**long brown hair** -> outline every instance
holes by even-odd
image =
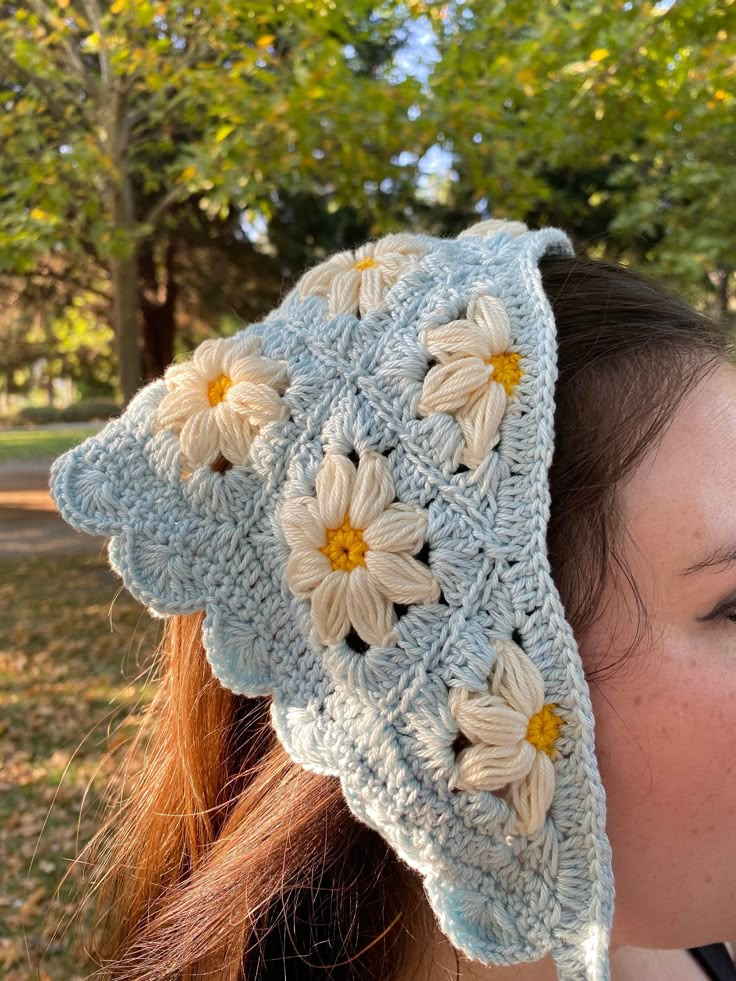
[[[421,942],[411,931],[421,919],[423,896],[420,877],[399,860],[378,834],[355,820],[344,802],[337,778],[320,777],[294,764],[276,740],[269,721],[269,699],[236,696],[223,689],[211,674],[201,643],[201,613],[169,619],[159,654],[160,685],[132,760],[145,756],[130,791],[112,802],[110,818],[84,855],[96,868],[90,891],[98,894],[101,917],[94,947],[104,977],[119,979],[281,979],[317,977],[404,980],[411,946]],[[540,263],[543,283],[554,309],[559,340],[555,452],[550,474],[551,504],[548,545],[552,570],[571,625],[578,639],[592,622],[612,563],[624,568],[617,550],[616,488],[660,436],[685,393],[730,354],[725,328],[656,284],[622,266],[580,257],[547,256]],[[601,663],[585,666],[589,682],[616,666]]]

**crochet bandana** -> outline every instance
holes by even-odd
[[[571,240],[557,227],[531,231],[521,223],[492,220],[471,226],[454,239],[398,232],[329,257],[306,272],[274,311],[230,337],[210,339],[138,391],[119,417],[53,462],[49,487],[62,517],[80,531],[109,536],[109,562],[130,592],[157,617],[206,610],[202,639],[215,677],[234,693],[271,696],[271,721],[292,760],[317,773],[338,776],[353,815],[374,829],[419,873],[440,929],[467,957],[498,966],[536,960],[551,953],[563,981],[606,981],[614,894],[603,790],[594,751],[594,721],[580,657],[549,569],[546,548],[556,375],[556,330],[537,264],[544,254],[574,255]]]

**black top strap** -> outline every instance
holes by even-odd
[[[708,978],[712,981],[736,981],[736,966],[724,943],[715,943],[708,945],[691,948],[686,948],[703,969]]]

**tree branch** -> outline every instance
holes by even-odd
[[[102,41],[102,15],[97,0],[82,0],[83,6],[93,28]],[[98,58],[100,66],[101,78],[103,87],[108,87],[112,81],[112,76],[110,67],[110,63],[103,45],[101,42],[98,51]]]
[[[180,90],[171,95],[168,102],[159,93],[167,94],[171,90],[165,87],[152,95],[146,104],[138,108],[128,117],[127,126],[129,132],[151,115],[152,112],[159,108],[169,111],[180,102],[186,101],[189,96],[187,92]],[[181,61],[176,63],[178,72],[185,71],[192,67],[208,50],[206,45],[194,43]],[[135,72],[126,78],[123,91],[127,94],[130,90],[135,79]]]
[[[58,36],[58,43],[61,51],[65,66],[69,72],[81,85],[86,93],[91,96],[95,94],[96,88],[77,51],[62,38]],[[29,5],[48,28],[54,29],[54,15],[50,9],[43,0],[27,0]]]
[[[168,113],[181,102],[186,102],[189,97],[189,92],[181,90],[171,97],[168,103],[164,102],[158,105],[159,100],[154,97],[144,106],[139,107],[128,115],[126,119],[127,132],[130,134],[135,127],[146,120],[155,109],[160,108]]]
[[[186,190],[182,185],[175,185],[150,209],[148,213],[140,223],[136,230],[135,237],[137,243],[147,237],[155,228],[156,224],[160,218],[170,206],[180,200]]]

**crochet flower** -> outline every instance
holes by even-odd
[[[394,485],[385,456],[371,451],[361,456],[357,468],[350,458],[337,453],[326,454],[316,477],[316,497],[304,496],[288,500],[281,507],[280,518],[283,534],[291,550],[286,569],[287,583],[296,597],[310,598],[312,621],[323,644],[333,645],[345,637],[352,627],[366,643],[381,646],[395,645],[393,604],[429,603],[438,600],[441,590],[427,565],[412,557],[424,544],[428,515],[422,507],[394,502]]]
[[[425,254],[426,247],[417,236],[407,233],[388,234],[376,241],[363,244],[356,251],[348,250],[339,252],[303,275],[297,285],[301,296],[315,295],[329,298],[329,316],[343,313],[362,315],[381,306],[385,293],[401,276],[416,266],[421,256]]]
[[[157,409],[151,430],[168,429],[179,434],[183,467],[190,470],[212,464],[221,453],[231,464],[246,464],[254,436],[269,422],[288,417],[289,411],[280,394],[288,381],[285,362],[273,360],[260,355],[261,336],[245,334],[230,338],[208,339],[201,343],[187,361],[170,365],[162,376],[168,388]]]
[[[501,791],[517,814],[517,831],[522,834],[532,834],[542,826],[554,794],[555,774],[551,759],[562,723],[553,703],[545,703],[543,679],[537,667],[518,645],[510,640],[496,642],[497,655],[488,693],[458,688],[450,689],[449,706],[462,732],[470,741],[470,745],[458,753],[452,786],[459,789]]]
[[[494,235],[502,232],[508,234],[512,237],[516,237],[529,231],[528,227],[524,222],[506,219],[488,219],[476,223],[460,232],[457,238],[461,239],[473,236],[475,237],[488,238]]]
[[[451,413],[462,428],[465,445],[459,461],[472,469],[477,467],[495,444],[508,398],[512,395],[522,376],[519,352],[509,350],[512,343],[509,318],[503,303],[497,297],[481,294],[472,298],[468,305],[466,319],[455,320],[437,327],[425,328],[420,332],[420,340],[437,364],[430,369],[425,377],[417,410],[423,416],[437,411]]]

